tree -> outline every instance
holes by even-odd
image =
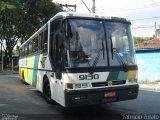
[[[133,37],[135,44],[138,44],[148,40],[152,40],[154,38],[152,37]]]
[[[55,14],[59,11],[61,11],[61,10],[60,6],[52,2],[52,0],[2,0],[0,3],[0,39],[1,43],[6,43],[4,44],[6,45],[3,44],[3,48],[5,51],[5,60],[7,64],[9,62],[8,59],[9,56],[10,60],[9,58],[10,61],[12,57],[12,51],[18,41],[22,41],[20,42],[22,43],[28,38]]]
[[[2,43],[3,48],[5,51],[5,60],[6,64],[8,62],[7,57],[8,55],[11,61],[12,54],[12,51],[14,47],[19,39],[20,38],[18,34],[17,22],[19,18],[18,11],[19,10],[17,2],[16,2],[13,4],[12,4],[9,2],[4,2],[4,1],[0,3],[0,39],[3,44]],[[5,46],[4,44],[5,42]]]
[[[22,39],[22,43],[37,30],[43,25],[53,16],[58,12],[63,10],[61,9],[60,5],[58,5],[52,2],[52,0],[23,0],[24,19],[23,20],[21,25],[23,25],[21,29],[25,35],[23,41]],[[27,30],[24,29],[28,28],[27,29]]]

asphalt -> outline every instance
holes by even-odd
[[[18,71],[0,71],[0,75],[7,75],[14,74],[18,74]]]
[[[39,92],[33,87],[29,85],[25,85],[20,79],[19,81],[19,75],[17,74],[10,74],[5,75],[0,75],[0,120],[17,120],[17,116],[19,120],[58,120],[91,120],[121,120],[121,119],[125,120],[129,120],[128,115],[131,116],[138,116],[143,118],[141,120],[160,120],[160,112],[159,110],[160,106],[159,102],[160,98],[160,92],[151,91],[147,90],[141,90],[144,84],[141,83],[139,93],[137,99],[125,101],[110,103],[100,105],[92,106],[87,106],[75,108],[64,108],[59,105],[51,105],[46,102],[43,98],[41,93]],[[154,119],[149,118],[155,115],[157,117]],[[158,85],[152,83],[153,89],[154,87],[153,85]],[[149,84],[145,85],[148,86],[152,86]]]

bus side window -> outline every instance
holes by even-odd
[[[33,45],[32,50],[34,54],[36,51],[36,42],[35,37],[32,42],[32,47]]]
[[[29,55],[29,42],[27,45],[27,55]]]
[[[42,42],[42,53],[47,53],[47,49],[48,43],[47,45],[48,39],[48,30],[47,28],[44,32],[44,36]]]
[[[32,52],[32,42],[29,42],[29,54],[33,53]]]
[[[23,56],[25,56],[25,45],[23,48]]]
[[[38,47],[39,51],[42,50],[43,46],[42,48],[43,37],[43,33],[44,32],[40,33],[39,38],[39,42]]]
[[[26,44],[24,48],[25,48],[25,56],[29,55],[28,54],[28,44]]]
[[[38,50],[38,37],[36,37],[35,40],[35,52],[39,51]]]
[[[44,49],[46,47],[45,44],[47,44],[48,40],[48,30],[47,28],[44,32]]]
[[[48,30],[47,28],[44,32],[44,44],[47,43],[48,39]]]

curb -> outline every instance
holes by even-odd
[[[7,75],[14,74],[18,74],[18,72],[13,72],[7,71],[9,72],[0,72],[0,75]]]

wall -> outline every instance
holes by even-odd
[[[139,82],[151,82],[155,81],[160,80],[160,49],[153,49],[151,50],[140,50],[136,51],[137,62],[138,66],[138,78]]]

